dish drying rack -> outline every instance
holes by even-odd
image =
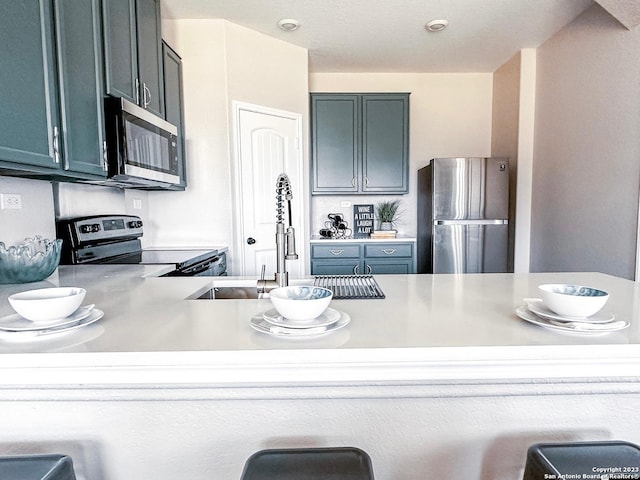
[[[314,285],[320,287],[326,288],[332,291],[334,299],[384,299],[385,295],[372,275],[324,275],[320,276],[315,276]]]

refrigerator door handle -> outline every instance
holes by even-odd
[[[503,219],[492,219],[488,220],[484,219],[482,220],[435,220],[433,225],[507,225],[509,220]]]

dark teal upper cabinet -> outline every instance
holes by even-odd
[[[311,94],[311,138],[313,189],[312,193],[357,193],[360,157],[360,101],[358,95],[337,95]]]
[[[56,42],[58,54],[58,74],[60,90],[62,143],[60,146],[63,168],[72,172],[106,176],[104,125],[104,96],[102,66],[102,48],[100,0],[54,0],[56,25]]]
[[[18,1],[4,2],[0,12],[0,42],[3,46],[0,50],[0,162],[12,162],[43,167],[58,168],[56,163],[59,159],[59,153],[54,152],[54,144],[59,145],[58,103],[53,36],[53,14],[50,0]]]
[[[166,43],[162,41],[163,61],[165,119],[177,127],[178,131],[178,160],[180,167],[181,175],[181,181],[177,188],[186,188],[186,181],[184,127],[183,98],[182,75],[182,62],[180,56]]]
[[[106,89],[108,94],[126,99],[143,107],[160,116],[164,117],[164,100],[162,76],[162,61],[160,19],[160,4],[158,0],[103,0],[104,47],[106,70]]]
[[[162,64],[160,0],[136,0],[137,13],[136,19],[138,42],[138,64],[141,89],[140,94],[140,105],[160,116],[164,116],[164,100]]]
[[[105,176],[103,149],[104,142],[101,37],[99,0],[40,0],[42,1],[5,2],[0,14],[0,38],[2,42],[0,78],[2,106],[0,110],[0,166],[6,172],[27,176],[43,176],[91,179]]]
[[[400,194],[408,192],[409,167],[408,151],[409,141],[409,94],[402,93],[380,94],[338,94],[320,93],[311,95],[311,152],[312,158],[313,194]]]

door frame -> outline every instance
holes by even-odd
[[[309,271],[308,260],[308,233],[309,228],[308,201],[308,186],[304,179],[307,172],[307,166],[304,161],[302,114],[234,100],[232,104],[233,126],[233,150],[232,154],[233,164],[231,170],[232,174],[233,204],[235,213],[243,211],[243,200],[241,184],[242,174],[242,168],[240,154],[241,149],[240,128],[241,111],[245,111],[293,120],[296,122],[296,130],[297,140],[296,145],[297,161],[300,166],[296,177],[290,177],[294,191],[294,197],[299,194],[300,198],[301,231],[296,231],[296,249],[299,257],[297,261],[303,262],[302,275],[307,275]],[[232,271],[241,271],[244,276],[244,264],[245,264],[243,223],[238,215],[234,215],[232,220],[233,230],[233,243],[239,265],[231,265]],[[275,195],[276,177],[273,181],[274,191],[274,219],[276,210]]]

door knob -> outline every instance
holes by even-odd
[[[256,243],[256,241],[253,237],[249,237],[248,239],[247,237],[247,244],[252,245]]]

